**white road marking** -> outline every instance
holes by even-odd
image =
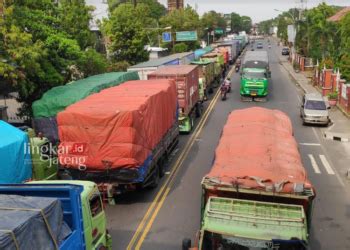
[[[310,157],[311,164],[315,172],[315,173],[320,174],[321,174],[321,172],[317,164],[315,159],[312,154],[308,154],[309,159]]]
[[[332,175],[336,175],[335,174],[333,170],[325,156],[326,155],[321,155],[319,156],[328,174]]]
[[[299,143],[300,145],[311,146],[321,146],[321,144],[319,143]]]

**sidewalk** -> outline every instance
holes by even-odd
[[[332,107],[330,111],[329,110],[331,120],[333,124],[325,130],[324,133],[325,138],[345,142],[350,142],[350,119],[346,116],[336,107]],[[280,56],[281,65],[284,67],[296,84],[300,86],[302,90],[306,93],[320,93],[315,87],[310,84],[310,80],[305,72],[296,73],[293,68],[291,64],[287,59]]]

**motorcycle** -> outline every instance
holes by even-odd
[[[240,68],[240,64],[236,64],[235,69],[236,74],[238,72]]]
[[[220,90],[221,92],[221,98],[224,102],[227,98],[227,93],[231,92],[231,88],[230,83],[228,83],[224,82],[221,86]]]

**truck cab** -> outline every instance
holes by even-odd
[[[306,243],[308,239],[308,232],[306,220],[306,215],[302,206],[243,200],[218,197],[210,197],[202,211],[201,230],[198,232],[196,242],[193,248],[190,247],[190,241],[187,239],[183,241],[183,249],[196,249],[200,250],[209,249],[255,250],[260,249],[297,249],[299,250],[306,249]]]
[[[268,74],[265,69],[259,68],[244,68],[242,72],[241,79],[240,92],[241,96],[258,97],[266,97],[268,93]]]
[[[56,197],[60,199],[62,203],[64,214],[67,221],[72,220],[72,218],[68,219],[68,215],[83,222],[81,226],[77,225],[75,229],[84,235],[84,241],[85,249],[95,249],[99,250],[106,249],[111,249],[111,238],[106,229],[107,227],[106,215],[104,209],[100,193],[96,184],[89,181],[64,181],[57,180],[53,181],[37,181],[29,182],[28,184],[42,188],[43,195],[47,197]],[[80,211],[71,209],[74,206],[68,205],[73,203],[72,194],[68,199],[67,195],[60,196],[73,188],[77,190],[80,197],[76,200],[80,200],[79,204]],[[38,190],[36,195],[37,196],[41,196]],[[74,228],[72,221],[70,226]]]

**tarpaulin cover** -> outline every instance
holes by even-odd
[[[78,101],[83,99],[92,94],[99,92],[104,89],[115,86],[129,80],[137,80],[140,78],[136,72],[113,72],[92,76],[87,78],[72,82],[66,85],[62,86],[55,87],[46,92],[42,97],[42,98],[34,102],[32,106],[34,118],[43,117],[53,117],[57,115],[57,113],[63,110],[70,105],[75,103]]]
[[[249,189],[255,189],[268,191],[272,189],[277,192],[290,193],[299,192],[295,189],[302,187],[311,187],[305,170],[302,163],[297,144],[293,136],[293,131],[290,119],[281,111],[255,107],[247,109],[233,111],[229,116],[217,148],[215,154],[215,160],[212,168],[210,172],[204,180],[219,184]]]
[[[56,198],[36,197],[13,195],[0,195],[0,249],[5,250],[12,250],[16,249],[14,237],[18,243],[20,249],[33,249],[38,250],[55,249],[54,241],[49,232],[43,216],[40,211],[42,211],[46,218],[54,238],[58,245],[65,238],[71,233],[71,229],[63,222],[63,214],[60,201]],[[11,235],[11,231],[15,236]]]
[[[5,122],[0,120],[0,158],[1,162],[0,167],[0,184],[21,183],[26,180],[30,179],[32,175],[32,164],[30,152],[29,147],[29,143],[27,134],[19,129]]]
[[[122,167],[140,167],[166,133],[174,124],[177,119],[176,115],[177,109],[177,95],[175,82],[171,80],[147,80],[145,81],[131,81],[119,86],[102,91],[87,98],[69,107],[64,111],[59,113],[57,117],[60,141],[61,141],[59,153],[61,164],[74,168],[84,164],[88,169],[100,171],[106,169],[102,161],[108,161],[111,165],[111,169],[116,169]]]
[[[57,125],[56,116],[52,117],[48,117],[36,118],[34,120],[34,127],[37,133],[41,132],[43,135],[44,136],[49,139],[49,141],[55,144],[59,142],[58,131]]]

